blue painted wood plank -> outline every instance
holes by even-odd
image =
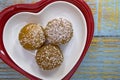
[[[93,35],[98,36],[120,36],[120,0],[85,0],[91,8],[94,16],[95,24],[95,34]]]

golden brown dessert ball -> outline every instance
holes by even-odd
[[[36,57],[35,58],[37,63],[42,70],[51,70],[59,66],[60,66],[63,61],[63,55],[59,47],[51,44],[48,44],[43,46],[39,49],[38,50],[36,54]]]
[[[65,44],[65,43],[69,42],[73,35],[73,32],[72,25],[68,20],[61,18],[57,18],[59,19],[54,19],[48,22],[48,23],[44,31],[45,33],[46,38],[48,42],[49,43],[57,45],[61,44]]]
[[[41,47],[45,41],[45,36],[42,28],[39,24],[31,23],[26,25],[21,29],[21,30],[19,34],[19,41],[22,46],[26,49],[29,50],[33,50],[37,49]]]

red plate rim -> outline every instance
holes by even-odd
[[[5,24],[10,17],[17,13],[22,12],[33,12],[35,13],[41,11],[44,7],[53,2],[58,1],[65,1],[73,4],[79,8],[83,14],[86,20],[87,26],[87,38],[84,50],[83,51],[81,56],[78,61],[74,67],[63,79],[64,80],[69,80],[77,69],[82,61],[84,57],[85,56],[88,49],[92,40],[94,32],[94,21],[93,16],[91,10],[88,5],[87,5],[85,1],[81,0],[42,0],[34,4],[19,4],[11,6],[5,9],[1,12],[0,13],[0,58],[7,64],[11,67],[14,68],[14,69],[27,77],[32,80],[39,80],[39,79],[32,75],[26,72],[20,68],[11,60],[6,51],[3,44],[3,38],[2,40],[3,35],[3,31]]]

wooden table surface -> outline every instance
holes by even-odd
[[[94,16],[95,24],[95,30],[94,37],[92,41],[91,45],[84,59],[78,69],[72,77],[71,80],[120,80],[120,0],[85,0],[91,8]],[[14,70],[8,66],[2,61],[0,59],[0,80],[29,80],[29,79]],[[0,11],[9,6],[13,4],[22,3],[32,3],[40,0],[0,0]]]

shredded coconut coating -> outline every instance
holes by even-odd
[[[59,47],[57,46],[55,46],[51,44],[46,44],[48,45],[45,45],[38,50],[36,54],[36,58],[35,56],[36,60],[36,61],[40,68],[44,70],[51,70],[59,66],[60,66],[63,61],[63,55]]]
[[[69,42],[73,35],[73,32],[72,25],[68,20],[60,18],[56,19],[51,20],[53,21],[48,22],[48,23],[44,31],[45,33],[46,38],[48,42],[49,43],[56,44],[54,45],[64,44],[68,42]]]
[[[42,46],[45,41],[45,37],[42,27],[38,24],[31,23],[27,25],[22,28],[19,34],[19,40],[22,46],[26,49],[30,50],[34,50]]]

